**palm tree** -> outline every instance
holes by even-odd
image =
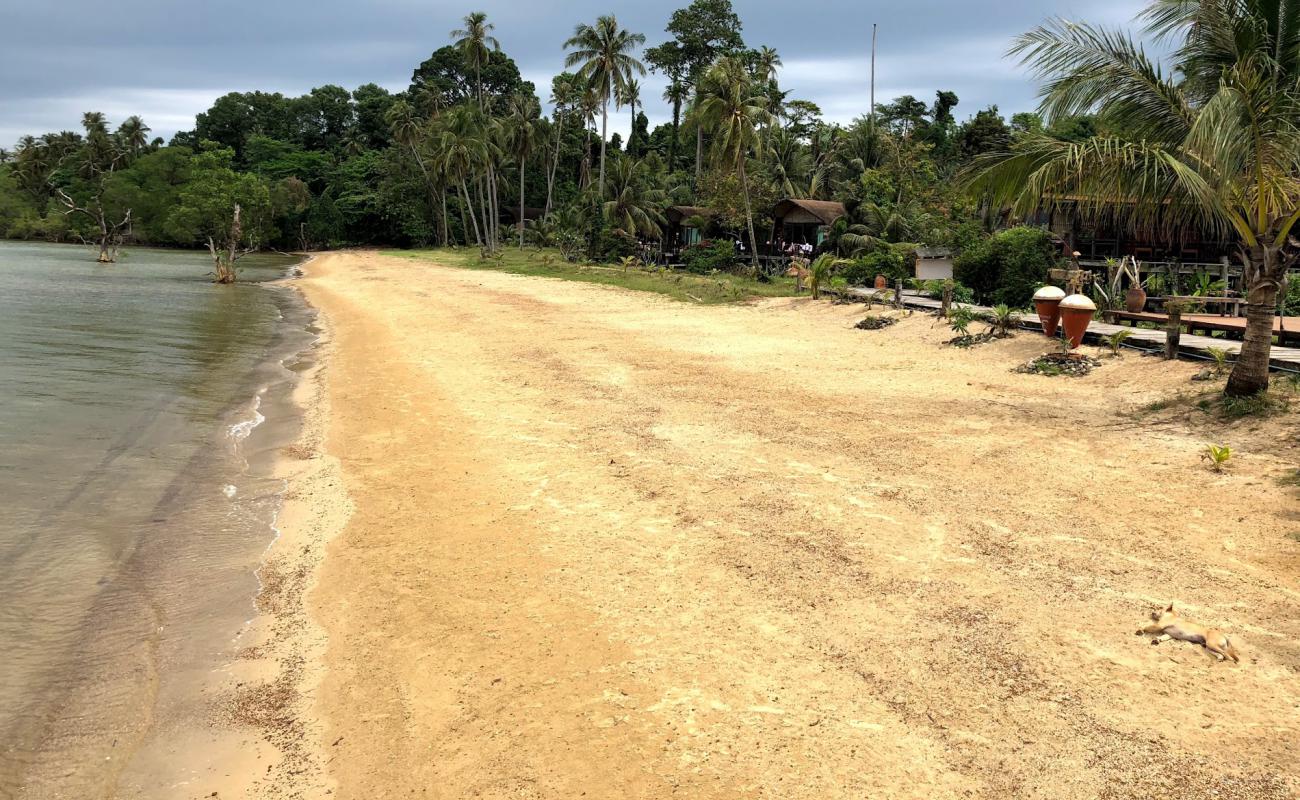
[[[572,37],[564,43],[564,48],[574,50],[566,56],[566,67],[580,66],[579,73],[595,91],[602,112],[601,147],[598,193],[604,195],[608,109],[609,102],[615,90],[624,90],[634,73],[645,76],[647,68],[629,53],[646,41],[644,35],[620,29],[614,15],[599,16],[594,26],[578,24]]]
[[[132,156],[137,155],[148,146],[148,134],[151,130],[138,115],[131,115],[119,127],[117,133],[121,146]]]
[[[439,185],[439,178],[432,173],[426,163],[424,152],[430,133],[427,126],[418,119],[414,107],[404,99],[398,98],[389,109],[385,117],[395,142],[408,150],[414,159],[430,193],[430,202],[434,201],[435,193],[441,209],[440,218],[440,238],[442,246],[448,245],[446,197],[445,185]]]
[[[633,240],[638,234],[657,239],[661,236],[662,226],[666,221],[661,211],[665,204],[664,193],[653,186],[650,174],[645,165],[628,155],[613,159],[609,183],[601,212],[617,234]]]
[[[640,101],[640,93],[641,87],[639,82],[634,79],[628,81],[622,88],[616,91],[616,101],[619,106],[629,106],[631,110],[631,124],[627,146],[627,154],[635,156],[639,154],[633,148],[636,130],[637,106]]]
[[[1095,219],[1108,216],[1128,225],[1167,230],[1191,226],[1233,237],[1239,249],[1247,298],[1247,327],[1242,349],[1225,389],[1227,396],[1249,396],[1267,389],[1274,313],[1279,292],[1300,250],[1292,235],[1300,212],[1300,0],[1151,0],[1143,14],[1149,35],[1179,40],[1168,72],[1154,63],[1130,34],[1054,19],[1019,38],[1012,50],[1043,79],[1040,109],[1048,122],[1082,112],[1098,112],[1109,132],[1078,143],[1062,142],[1043,134],[1025,134],[1012,151],[983,157],[965,177],[972,189],[1023,213],[1069,195],[1086,198],[1077,205],[1082,216]]]
[[[755,78],[760,82],[766,83],[775,81],[778,68],[783,65],[781,58],[775,49],[764,45],[758,52],[756,57]]]
[[[760,131],[770,118],[766,105],[766,96],[761,90],[757,90],[743,62],[737,57],[729,56],[721,58],[709,71],[702,82],[696,110],[698,128],[710,131],[714,138],[714,147],[718,156],[734,165],[741,183],[745,204],[752,267],[757,271],[757,249],[746,164],[749,153],[761,147]]]
[[[454,30],[450,33],[454,46],[462,51],[467,64],[474,68],[476,97],[481,107],[484,103],[482,90],[481,69],[488,63],[492,51],[500,51],[500,43],[491,33],[495,28],[494,24],[488,22],[485,12],[472,12],[463,18],[464,28]]]
[[[601,107],[595,90],[580,79],[578,83],[581,93],[578,99],[577,110],[583,122],[585,135],[584,141],[583,160],[580,177],[580,186],[585,189],[591,182],[591,145],[590,141],[594,126],[596,111]]]
[[[680,79],[675,77],[663,92],[662,99],[672,105],[673,111],[672,128],[673,132],[668,161],[669,172],[677,168],[677,154],[682,105],[690,99],[690,86]]]
[[[553,80],[550,101],[554,107],[555,127],[555,142],[547,180],[547,193],[544,216],[549,216],[553,207],[553,191],[559,159],[565,120],[576,110],[581,98],[581,89],[576,82],[576,76],[564,72]]]
[[[519,195],[518,246],[522,251],[524,244],[525,200],[525,172],[528,158],[538,143],[539,134],[538,117],[540,110],[537,98],[530,93],[519,93],[510,98],[504,132],[507,147],[519,166]]]
[[[468,182],[488,160],[487,146],[483,134],[482,116],[477,107],[461,105],[452,109],[440,121],[439,129],[434,139],[435,165],[460,189],[463,208],[468,212],[476,243],[481,246],[485,243],[488,220],[484,219],[481,229],[468,188]]]

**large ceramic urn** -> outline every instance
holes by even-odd
[[[1096,304],[1089,298],[1081,293],[1068,296],[1061,300],[1059,306],[1061,322],[1066,337],[1073,348],[1079,347],[1096,311]]]
[[[1125,301],[1125,307],[1127,312],[1132,313],[1138,313],[1144,311],[1147,298],[1147,294],[1141,285],[1135,284],[1127,290]]]
[[[1042,324],[1045,335],[1049,337],[1055,337],[1060,316],[1059,305],[1066,295],[1064,291],[1054,286],[1044,286],[1037,291],[1033,298],[1034,307]]]

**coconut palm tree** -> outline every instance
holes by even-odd
[[[711,131],[717,157],[735,166],[744,197],[752,266],[757,272],[757,250],[746,165],[747,156],[761,147],[761,129],[771,119],[766,107],[766,96],[754,83],[743,62],[738,57],[728,56],[720,59],[709,71],[702,82],[695,112],[699,129]]]
[[[1054,19],[1020,37],[1012,49],[1043,81],[1040,110],[1048,121],[1084,112],[1098,112],[1109,132],[1078,143],[1063,142],[1042,134],[1026,134],[1011,151],[982,157],[965,176],[972,189],[1023,212],[1060,202],[1067,195],[1086,198],[1077,205],[1082,217],[1115,219],[1124,224],[1167,230],[1189,226],[1234,237],[1243,265],[1248,308],[1245,341],[1224,393],[1242,397],[1266,390],[1274,314],[1279,292],[1300,249],[1292,236],[1300,210],[1300,0],[1151,0],[1143,15],[1147,34],[1177,42],[1169,70],[1152,61],[1139,43],[1126,33]]]
[[[605,15],[598,18],[594,26],[578,24],[572,37],[564,43],[564,48],[573,50],[566,57],[566,68],[580,65],[579,73],[595,91],[596,99],[600,102],[602,118],[600,161],[598,185],[598,193],[604,195],[608,110],[608,105],[616,89],[623,90],[635,73],[644,77],[647,68],[630,53],[645,42],[645,35],[620,29],[614,15]]]
[[[626,151],[633,156],[639,155],[633,148],[636,129],[637,106],[640,102],[641,84],[633,78],[615,92],[616,101],[619,106],[628,106],[631,110],[631,124]]]
[[[492,52],[500,50],[500,42],[492,35],[495,25],[487,21],[487,15],[483,12],[472,12],[463,18],[463,28],[454,30],[450,33],[454,46],[462,52],[468,65],[474,69],[476,97],[481,108],[484,102],[481,75],[482,68],[488,63]]]
[[[755,79],[763,83],[775,81],[778,69],[783,63],[777,51],[771,47],[762,46],[757,53],[755,61]]]
[[[508,106],[508,114],[504,122],[504,137],[507,148],[518,164],[519,172],[519,193],[518,246],[522,251],[524,244],[525,198],[525,177],[527,160],[539,142],[540,134],[538,123],[540,108],[536,97],[530,93],[519,93],[511,97]]]
[[[138,156],[148,145],[149,141],[147,135],[151,130],[137,114],[127,117],[119,127],[117,131],[120,146],[132,156]]]
[[[645,164],[627,154],[613,160],[602,210],[604,217],[617,234],[631,239],[641,235],[658,239],[666,222],[661,210],[665,204],[664,193],[655,187]]]
[[[483,246],[486,242],[488,221],[485,217],[481,228],[468,187],[470,179],[478,177],[489,157],[481,112],[476,107],[462,105],[451,109],[439,121],[438,129],[433,141],[436,167],[447,175],[449,181],[457,185],[460,190],[463,207],[468,213],[477,245]]]
[[[671,105],[673,110],[672,127],[672,135],[667,168],[671,171],[677,168],[677,154],[682,105],[690,99],[690,86],[679,78],[674,78],[663,91],[662,99]]]
[[[578,82],[577,76],[565,73],[553,79],[550,101],[554,107],[555,127],[555,140],[552,158],[547,180],[547,194],[544,215],[549,216],[553,208],[553,191],[560,153],[564,125],[568,117],[577,110],[582,100],[583,88]]]
[[[431,203],[436,201],[440,207],[439,225],[441,246],[448,245],[446,187],[443,174],[430,170],[425,155],[430,133],[428,124],[420,119],[414,107],[403,98],[398,98],[388,110],[385,117],[395,142],[411,154],[429,191]]]

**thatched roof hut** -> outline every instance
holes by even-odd
[[[778,202],[773,209],[774,227],[773,238],[781,243],[820,244],[828,227],[838,219],[846,215],[846,209],[841,202],[788,198]]]

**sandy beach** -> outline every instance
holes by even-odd
[[[1143,413],[1142,405],[1199,388],[1189,380],[1202,365],[1158,362],[1130,353],[1080,380],[1016,374],[1010,370],[1047,347],[1029,333],[968,351],[940,346],[952,333],[919,313],[884,331],[854,330],[864,308],[798,298],[704,308],[641,293],[347,251],[315,258],[300,286],[322,317],[325,366],[302,383],[307,434],[287,455],[290,486],[279,539],[263,571],[266,624],[227,712],[275,746],[255,745],[222,797],[450,798],[1293,797],[1300,787],[1300,547],[1295,476],[1300,449],[1290,422],[1211,422],[1193,409]],[[1197,646],[1134,636],[1150,610],[1173,601],[1188,617],[1231,633],[1246,657],[1241,665],[1215,663]],[[1210,440],[1234,447],[1230,469],[1215,475],[1198,457]]]

